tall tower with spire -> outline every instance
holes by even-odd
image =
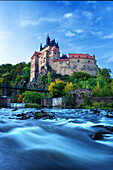
[[[42,47],[42,44],[40,44],[40,52],[43,48]]]
[[[46,40],[46,44],[47,46],[50,45],[50,40],[49,35],[48,33]]]

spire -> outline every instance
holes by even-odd
[[[40,52],[43,48],[42,47],[42,42],[40,45]]]
[[[57,41],[56,46],[59,50],[59,46]]]
[[[46,40],[46,44],[47,46],[50,45],[50,41],[49,34],[48,32]]]

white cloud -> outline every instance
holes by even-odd
[[[57,32],[65,32],[65,29],[60,29],[62,30],[57,30]]]
[[[6,38],[6,34],[5,36],[4,32],[0,32],[0,40],[2,40]]]
[[[113,56],[112,57],[108,57],[110,58],[106,61],[108,62],[106,63],[113,62]]]
[[[93,35],[97,35],[98,36],[102,35],[102,31],[97,32],[91,31],[89,32]]]
[[[81,29],[75,29],[74,31],[77,33],[83,33],[85,31]]]
[[[44,17],[46,18],[41,18],[37,20],[34,20],[30,18],[21,18],[20,21],[19,25],[20,27],[31,26],[29,25],[34,26],[35,26],[40,24],[44,22],[54,22],[59,21],[55,18],[48,18]]]
[[[69,1],[62,1],[62,4],[63,2],[65,6],[67,6],[71,4],[71,2]]]
[[[109,11],[113,10],[113,7],[110,7],[110,6],[105,9],[108,11]]]
[[[69,1],[56,1],[56,3],[62,3],[66,6],[71,5],[71,2]]]
[[[97,22],[103,19],[101,16],[96,18],[96,22]]]
[[[105,45],[101,45],[99,46],[94,46],[89,48],[93,48],[96,49],[101,48],[105,48],[107,46]]]
[[[68,18],[72,17],[73,14],[71,13],[66,13],[64,16],[64,18]]]
[[[19,24],[20,27],[23,27],[31,25],[34,26],[38,24],[38,21],[34,21],[27,19],[22,19]]]
[[[94,4],[98,2],[96,1],[86,1],[87,4],[91,3],[95,3]]]
[[[102,37],[102,39],[113,39],[113,33],[110,34]]]
[[[66,37],[71,37],[75,36],[75,33],[73,33],[69,31],[66,33]]]
[[[91,12],[87,11],[82,11],[82,14],[88,18],[88,19],[92,19],[93,15]]]

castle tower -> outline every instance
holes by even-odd
[[[40,52],[43,48],[42,47],[42,42],[40,45]]]
[[[39,54],[41,54],[35,51],[32,57],[31,58],[31,68],[30,77],[30,81],[35,80],[33,79],[37,78],[39,71],[39,67],[38,62]]]
[[[46,46],[49,46],[50,44],[50,40],[49,35],[48,33],[46,40]]]

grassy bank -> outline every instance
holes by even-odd
[[[79,108],[88,109],[95,109],[95,108],[103,110],[107,109],[111,111],[113,111],[113,102],[111,103],[106,104],[102,101],[103,102],[95,102],[91,104],[89,101],[85,101],[84,104],[80,105]]]
[[[36,103],[26,103],[25,106],[25,108],[35,108],[39,109],[43,107],[42,106]]]

